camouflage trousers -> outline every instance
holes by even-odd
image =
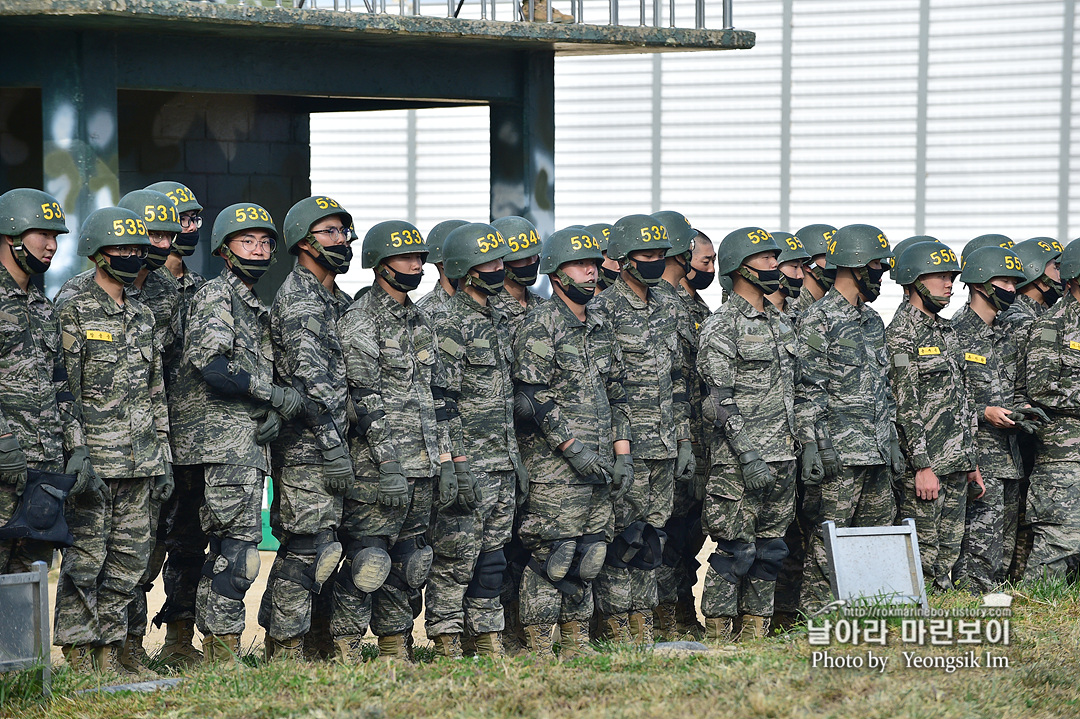
[[[735,542],[760,547],[760,541],[782,537],[794,514],[795,461],[769,462],[774,478],[773,484],[759,490],[744,489],[741,466],[735,465],[716,465],[711,470],[702,518],[704,528],[716,542]],[[702,612],[705,617],[735,617],[741,615],[772,616],[775,579],[755,575],[769,573],[756,571],[752,565],[749,573],[740,577],[737,584],[723,577],[711,563],[707,569],[702,597]]]
[[[964,535],[960,556],[955,573],[955,585],[975,593],[984,594],[993,590],[1003,572],[1002,566],[1006,556],[1005,543],[1005,494],[1007,486],[1016,487],[1017,481],[984,476],[985,494],[980,498],[976,497],[978,490],[976,485],[970,485],[968,491]],[[1009,548],[1007,556],[1011,558],[1012,552]]]
[[[694,606],[693,587],[697,580],[698,562],[696,558],[704,543],[705,536],[701,524],[703,503],[693,498],[691,482],[673,482],[673,502],[671,515],[663,528],[667,536],[663,564],[657,570],[658,602],[663,603],[684,602],[689,608]],[[697,468],[693,481],[705,481],[708,473],[706,458],[700,452],[695,452]]]
[[[520,536],[525,547],[539,562],[545,562],[555,541],[602,533],[607,543],[613,537],[614,517],[609,485],[599,484],[555,484],[531,482],[529,495],[521,511]],[[564,594],[531,567],[526,566],[522,573],[519,588],[521,624],[526,625],[550,625],[572,621],[588,622],[594,611],[593,582],[583,582],[584,593],[577,595]]]
[[[66,502],[65,515],[75,541],[72,547],[64,549],[56,593],[54,645],[102,645],[123,643],[127,634],[127,606],[133,599],[136,586],[146,569],[150,549],[149,494],[151,477],[129,479],[106,479],[107,495],[99,501],[95,495],[87,493]]]
[[[227,560],[214,550],[223,538],[258,543],[262,536],[261,514],[265,472],[257,468],[218,464],[205,464],[204,469],[204,503],[200,509],[201,530],[210,538],[210,548],[205,565],[212,568],[213,572],[227,571]],[[242,633],[245,627],[246,611],[243,599],[234,599],[220,594],[212,589],[211,578],[203,573],[197,586],[195,613],[196,624],[203,634],[225,635]]]
[[[271,570],[259,613],[259,622],[271,637],[280,641],[306,635],[312,624],[313,593],[302,585],[282,576],[283,565],[288,562],[306,569],[314,563],[314,554],[299,554],[288,546],[294,538],[307,537],[324,532],[336,532],[341,522],[343,498],[328,491],[322,464],[305,464],[275,468],[274,485],[274,506],[271,516],[271,528],[281,544]]]
[[[429,638],[446,634],[501,632],[504,628],[503,610],[498,592],[494,597],[479,584],[480,578],[476,571],[478,556],[501,549],[510,541],[516,502],[516,474],[512,471],[480,472],[476,470],[475,475],[481,488],[483,500],[474,512],[464,512],[456,507],[436,511],[430,534],[434,558],[425,593],[426,630]],[[502,580],[492,591],[501,590]]]
[[[816,485],[806,486],[802,483],[800,475],[801,465],[797,460],[796,467],[795,509],[793,518],[784,535],[784,540],[789,552],[782,565],[774,590],[774,614],[784,613],[794,616],[798,611],[807,548],[813,527],[804,507],[805,499],[808,493],[820,493],[820,487]],[[810,500],[812,505],[820,506],[820,498]]]
[[[938,476],[940,488],[937,499],[931,500],[921,500],[915,494],[915,476],[910,473],[904,476],[902,497],[899,513],[899,519],[911,518],[915,520],[923,571],[924,581],[931,583],[933,587],[944,591],[954,588],[953,575],[960,556],[964,533],[968,492],[967,471],[961,471]]]
[[[662,528],[671,516],[673,501],[673,476],[675,463],[673,459],[640,459],[634,458],[634,482],[624,496],[614,503],[614,535],[618,535],[632,523],[641,520],[656,528]],[[632,568],[621,568],[606,563],[594,583],[596,610],[603,615],[620,614],[632,611],[650,611],[658,605],[657,571]]]
[[[1033,534],[1033,541],[1024,576],[1025,581],[1048,577],[1064,576],[1068,570],[1075,569],[1080,551],[1080,462],[1047,462],[1036,464],[1031,473],[1027,508]]]
[[[173,465],[175,487],[172,497],[163,505],[160,530],[167,558],[163,570],[163,580],[166,597],[165,604],[154,619],[155,624],[194,619],[197,589],[206,557],[208,538],[202,529],[198,511],[204,502],[204,475],[202,465]]]
[[[150,499],[150,528],[151,548],[146,570],[136,586],[134,597],[128,608],[128,634],[142,637],[146,635],[148,614],[147,601],[147,596],[153,585],[153,581],[157,578],[162,569],[165,557],[165,548],[161,521],[162,503]]]
[[[804,509],[813,529],[808,544],[801,591],[800,610],[807,613],[817,610],[831,600],[831,588],[821,523],[832,520],[838,528],[850,527],[891,526],[896,519],[896,502],[892,487],[892,471],[885,465],[865,465],[861,466],[840,466],[836,477],[818,486],[816,491],[807,490],[804,500]]]
[[[35,561],[43,561],[51,566],[54,548],[50,543],[24,539],[0,541],[0,574],[28,572]],[[0,484],[0,526],[6,524],[16,512],[20,498],[15,493],[15,485]],[[46,471],[62,472],[64,468],[57,463],[30,463],[31,468]]]

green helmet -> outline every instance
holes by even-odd
[[[389,257],[420,252],[423,256],[422,261],[427,261],[428,247],[418,229],[410,223],[402,220],[389,220],[377,224],[370,228],[364,238],[362,248],[362,268],[373,269]]]
[[[837,228],[826,224],[811,224],[799,230],[795,233],[800,240],[804,248],[811,257],[827,254],[827,243],[837,231]]]
[[[434,264],[438,264],[443,262],[443,253],[442,251],[445,240],[452,230],[467,224],[467,221],[458,219],[452,219],[443,221],[435,225],[429,233],[426,242],[429,251],[427,262]]]
[[[1018,289],[1027,286],[1044,276],[1046,265],[1050,262],[1062,256],[1063,248],[1059,242],[1050,238],[1033,238],[1016,244],[1012,249],[1022,260],[1025,279],[1017,284]]]
[[[290,254],[298,254],[297,246],[300,241],[309,238],[311,226],[328,217],[339,215],[342,219],[342,224],[351,231],[353,220],[352,215],[331,198],[324,196],[313,196],[301,200],[292,206],[285,216],[282,231],[285,237],[286,247]]]
[[[719,276],[726,276],[737,271],[748,257],[761,252],[774,251],[779,255],[781,250],[770,233],[761,228],[755,227],[746,227],[734,231],[725,236],[717,250],[716,271]]]
[[[944,272],[960,273],[961,269],[956,255],[949,247],[938,241],[923,241],[909,244],[897,258],[893,272],[893,280],[902,286],[906,286],[914,283],[923,275]]]
[[[177,233],[181,232],[178,210],[170,198],[156,190],[143,189],[130,192],[121,198],[117,206],[130,210],[143,219],[146,226],[147,231],[155,231]]]
[[[876,227],[864,224],[852,224],[839,229],[827,244],[827,263],[836,267],[861,268],[876,260],[886,260],[893,257],[888,241],[883,232]]]
[[[236,203],[225,208],[216,216],[211,237],[211,253],[217,254],[229,236],[241,230],[248,229],[261,229],[270,233],[276,241],[278,235],[271,216],[265,209],[260,206],[250,203]]]
[[[669,250],[672,246],[665,227],[662,223],[649,215],[639,214],[633,214],[619,219],[613,226],[607,252],[608,258],[615,260],[624,260],[633,251],[658,249]]]
[[[1080,241],[1074,240],[1065,246],[1060,259],[1060,275],[1062,283],[1080,278]]]
[[[889,272],[894,281],[896,281],[896,266],[904,251],[909,247],[914,244],[922,242],[935,242],[940,243],[940,240],[930,236],[924,235],[919,235],[906,238],[898,243],[892,248],[894,259]]]
[[[995,277],[1011,277],[1022,281],[1025,277],[1023,270],[1023,260],[1012,250],[994,244],[990,244],[967,253],[962,262],[962,272],[959,280],[967,284],[985,284]]]
[[[508,262],[530,258],[540,254],[542,245],[537,231],[534,225],[525,218],[518,216],[506,216],[495,220],[490,223],[505,240],[510,251],[503,259]]]
[[[665,255],[669,257],[681,255],[693,250],[693,241],[699,232],[693,229],[689,221],[681,213],[674,211],[657,211],[650,216],[662,223],[667,231],[668,237],[672,246]]]
[[[58,200],[50,194],[31,188],[17,188],[0,195],[0,235],[18,237],[28,230],[34,229],[55,231],[61,233],[70,232],[65,223],[65,214]]]
[[[599,262],[603,261],[603,256],[598,238],[591,234],[588,228],[580,229],[569,227],[552,233],[544,243],[541,255],[539,273],[547,275],[554,273],[565,263],[576,260],[589,259]]]
[[[605,223],[595,223],[584,228],[585,232],[598,241],[601,252],[607,252],[613,227],[612,225]]]
[[[472,267],[497,259],[505,259],[511,254],[510,247],[499,231],[492,225],[484,223],[468,223],[452,231],[446,239],[443,249],[443,260],[444,272],[449,279],[458,279],[464,277]]]
[[[93,211],[81,225],[79,243],[77,252],[79,256],[90,257],[104,247],[131,245],[150,245],[145,224],[140,216],[128,209],[117,207],[107,207]]]
[[[784,232],[773,232],[772,235],[775,242],[781,250],[777,258],[778,264],[796,260],[800,260],[804,263],[813,257],[804,249],[799,236]]]
[[[990,246],[1011,249],[1015,244],[1013,240],[1005,235],[997,234],[986,234],[977,237],[969,241],[964,247],[961,254],[961,262],[965,259],[969,253],[981,248]]]
[[[178,182],[172,181],[163,181],[148,185],[145,189],[158,191],[169,197],[174,203],[179,214],[193,210],[200,213],[204,208],[198,202],[195,196],[188,187]]]

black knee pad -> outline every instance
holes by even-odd
[[[386,582],[403,591],[409,591],[421,588],[427,580],[433,559],[434,553],[432,548],[426,544],[424,537],[419,535],[399,542],[389,549],[389,554],[392,560],[392,566]]]
[[[558,539],[544,545],[540,549],[547,548],[546,557],[542,560],[534,554],[529,558],[527,565],[553,583],[560,581],[566,577],[572,570],[577,549],[577,541],[575,537],[568,539]]]
[[[349,571],[339,573],[338,580],[340,585],[343,576],[360,595],[373,593],[385,582],[391,570],[392,560],[388,552],[388,541],[382,537],[362,537],[358,539],[347,538],[345,556]]]
[[[636,521],[627,526],[623,531],[616,535],[608,549],[606,560],[608,565],[618,568],[626,568],[645,544],[643,536],[646,525],[644,521]]]
[[[664,547],[667,538],[665,532],[645,523],[642,533],[643,546],[628,563],[630,567],[643,570],[654,570],[661,566],[663,559]]]
[[[709,558],[709,564],[722,578],[733,584],[738,584],[741,578],[747,574],[754,562],[756,551],[755,544],[730,540],[719,540],[717,544],[717,550]]]
[[[203,567],[203,575],[211,580],[210,587],[216,594],[235,600],[242,600],[258,575],[261,563],[256,543],[228,538],[211,538],[211,552]]]
[[[0,530],[0,540],[29,539],[51,543],[63,547],[71,547],[74,541],[64,514],[64,502],[76,481],[76,476],[32,469],[27,470],[27,479],[24,491],[11,518]]]
[[[602,533],[587,535],[578,538],[575,559],[571,572],[576,578],[589,583],[597,577],[606,561],[608,549]]]
[[[755,560],[749,571],[750,576],[768,581],[776,581],[784,560],[789,554],[789,550],[783,538],[774,538],[770,539],[756,539],[756,547]]]
[[[343,552],[341,543],[337,541],[334,531],[327,529],[311,535],[291,535],[279,550],[279,556],[286,556],[290,553],[301,556],[310,556],[314,558],[310,566],[296,560],[286,559],[282,562],[279,576],[283,579],[299,584],[313,594],[321,593],[323,583],[327,581],[333,573],[341,559]]]
[[[478,598],[494,598],[501,594],[503,579],[507,564],[503,550],[501,548],[490,552],[483,552],[479,555],[472,579],[466,591],[466,596]]]

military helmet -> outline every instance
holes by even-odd
[[[450,279],[458,279],[464,277],[472,267],[497,259],[504,259],[511,254],[510,247],[499,231],[492,225],[484,223],[468,223],[453,230],[446,238],[443,248],[443,266],[446,276]]]
[[[662,223],[667,231],[668,237],[672,246],[665,255],[669,257],[676,256],[692,251],[694,239],[698,233],[681,213],[674,211],[665,210],[652,213],[651,216]]]
[[[827,254],[827,243],[837,231],[837,228],[827,224],[811,224],[797,231],[795,234],[800,240],[804,248],[811,257]]]
[[[876,260],[887,260],[893,257],[888,241],[883,232],[876,227],[864,224],[854,224],[840,228],[827,243],[827,263],[836,267],[861,268]]]
[[[120,199],[117,206],[130,210],[143,219],[148,231],[178,233],[182,231],[179,219],[179,212],[170,198],[156,190],[143,189],[129,192]]]
[[[172,181],[163,181],[148,185],[145,189],[158,191],[164,194],[174,202],[178,213],[182,213],[194,210],[199,213],[204,209],[198,202],[193,192],[186,186],[178,182]]]
[[[432,264],[437,264],[443,262],[443,256],[442,251],[445,240],[452,230],[467,224],[467,221],[459,219],[451,219],[440,222],[433,227],[426,238],[426,242],[429,254],[426,261]]]
[[[229,236],[241,230],[248,229],[261,229],[270,233],[276,241],[278,235],[271,216],[265,209],[258,205],[250,203],[236,203],[225,208],[216,216],[211,237],[211,251],[214,255],[220,250]]]
[[[631,252],[656,249],[669,250],[672,246],[671,242],[664,224],[649,215],[639,214],[632,214],[618,220],[613,226],[607,252],[608,258],[620,261],[628,257]]]
[[[889,272],[894,281],[896,281],[896,270],[897,264],[903,253],[907,248],[914,244],[922,242],[935,242],[940,243],[939,239],[926,235],[917,235],[902,240],[892,247],[894,258]]]
[[[981,248],[990,246],[1011,249],[1015,243],[1011,238],[1001,234],[983,234],[969,241],[964,247],[961,254],[961,262],[965,259],[969,253]]]
[[[1063,283],[1072,280],[1080,278],[1080,241],[1074,240],[1065,246],[1060,259],[1060,278]]]
[[[992,243],[967,253],[962,262],[962,272],[959,279],[966,284],[983,284],[995,277],[1011,277],[1021,281],[1025,278],[1023,270],[1023,260],[1012,250]]]
[[[65,214],[58,200],[50,194],[31,188],[17,188],[0,195],[0,235],[18,237],[28,230],[34,229],[55,231],[61,233],[70,232],[65,223]]]
[[[414,253],[422,253],[421,262],[427,262],[428,247],[418,229],[409,222],[401,220],[387,220],[379,223],[370,228],[364,238],[362,248],[362,268],[373,269],[386,259],[395,256]]]
[[[1058,258],[1062,255],[1063,248],[1059,242],[1050,238],[1033,238],[1016,244],[1012,249],[1023,260],[1025,280],[1016,284],[1018,288],[1024,287],[1041,278],[1045,273],[1046,265],[1051,261]]]
[[[611,224],[603,223],[595,223],[584,227],[585,232],[597,240],[601,252],[607,252],[613,227]]]
[[[744,227],[728,234],[721,242],[717,251],[716,270],[718,275],[725,276],[737,271],[748,257],[761,252],[772,251],[779,255],[781,250],[770,233],[761,228],[755,227]]]
[[[589,228],[580,229],[569,227],[552,233],[544,243],[542,251],[539,270],[540,274],[550,275],[558,270],[560,266],[570,261],[586,259],[594,260],[599,263],[603,261],[603,256],[598,238],[589,232]]]
[[[506,216],[495,220],[490,223],[504,239],[510,251],[503,259],[508,262],[530,258],[540,254],[542,245],[539,235],[534,225],[525,218],[518,216]]]
[[[955,254],[949,247],[938,241],[924,241],[910,244],[898,255],[893,271],[893,280],[902,286],[910,285],[923,275],[945,272],[951,272],[955,275],[961,272],[959,262]]]
[[[79,243],[77,252],[79,256],[90,257],[103,248],[111,246],[140,245],[150,245],[145,224],[140,216],[128,209],[117,207],[106,207],[93,211],[84,221],[80,229]]]
[[[804,248],[799,237],[786,232],[772,232],[772,236],[781,251],[777,258],[778,264],[786,262],[799,260],[803,264],[813,258]]]
[[[290,254],[298,254],[297,246],[299,242],[309,237],[311,227],[318,222],[328,217],[335,216],[340,216],[343,224],[351,235],[351,230],[353,223],[352,215],[331,198],[324,196],[313,196],[301,200],[292,206],[285,216],[282,229],[285,239],[286,247]]]

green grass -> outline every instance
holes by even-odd
[[[1043,582],[1005,589],[1014,595],[1011,646],[993,649],[1010,660],[1008,669],[961,669],[950,675],[942,670],[904,668],[901,652],[913,650],[924,656],[957,656],[966,647],[919,648],[901,644],[898,627],[891,627],[888,646],[871,649],[890,658],[886,671],[813,668],[805,629],[711,653],[666,657],[635,649],[605,647],[594,657],[553,664],[530,659],[435,661],[424,651],[422,664],[408,666],[370,662],[350,668],[331,664],[265,664],[254,656],[245,658],[245,666],[191,671],[180,688],[154,694],[78,694],[80,690],[96,687],[98,678],[73,675],[61,667],[56,673],[51,701],[41,699],[29,672],[0,678],[0,715],[31,719],[39,717],[135,717],[153,719],[197,717],[282,717],[304,719],[359,719],[365,717],[732,717],[924,717],[931,718],[1080,716],[1080,588],[1060,582]],[[974,608],[978,603],[971,595],[955,592],[930,598],[936,608]],[[833,655],[864,655],[868,648],[833,646],[827,648]]]

